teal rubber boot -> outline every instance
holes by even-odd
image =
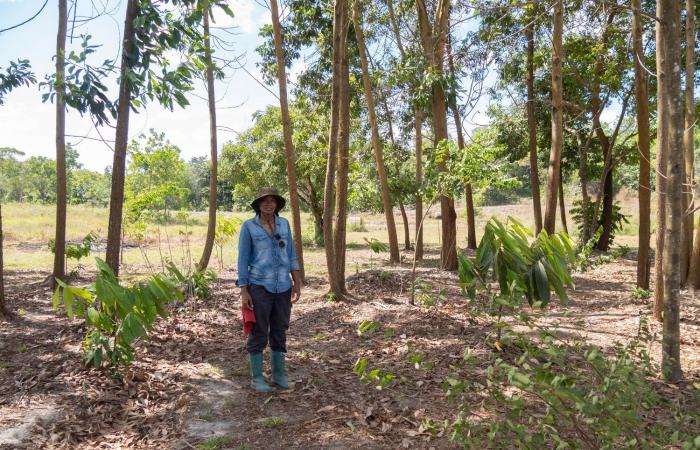
[[[285,370],[285,355],[283,352],[271,351],[271,360],[272,382],[273,383],[283,389],[288,389],[289,387],[286,377]]]
[[[269,392],[273,389],[267,384],[263,375],[263,360],[262,353],[250,353],[249,358],[251,374],[252,381],[251,382],[252,387],[258,392]]]

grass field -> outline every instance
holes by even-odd
[[[3,221],[5,237],[5,267],[9,270],[28,270],[49,271],[52,266],[53,257],[46,244],[54,235],[55,206],[21,203],[3,204]],[[141,249],[127,237],[123,255],[124,266],[136,268],[146,266],[146,258],[156,267],[160,266],[161,259],[170,259],[183,266],[189,264],[190,259],[197,261],[201,252],[206,232],[206,212],[190,212],[191,224],[187,226],[179,224],[149,226]],[[386,229],[383,214],[354,213],[350,215],[347,240],[349,249],[348,271],[354,271],[357,267],[367,265],[365,260],[369,257],[365,238],[387,242]],[[101,243],[94,255],[104,257],[104,241],[106,237],[108,210],[79,205],[68,207],[67,236],[68,241],[78,241],[91,231],[99,235]],[[504,218],[511,216],[520,220],[528,227],[533,228],[531,201],[524,200],[517,204],[481,207],[477,211],[477,240],[487,220],[493,216]],[[623,212],[628,216],[629,221],[614,243],[636,248],[638,222],[636,197],[629,195],[620,195]],[[424,224],[424,242],[427,247],[438,247],[440,243],[440,220],[434,217],[439,211],[439,205],[434,205]],[[304,249],[308,274],[322,275],[325,264],[322,247],[309,246]],[[458,245],[466,246],[466,222],[465,211],[462,205],[457,206]],[[235,240],[224,248],[223,265],[228,268],[234,264],[237,252]],[[310,214],[302,213],[302,232],[309,243],[313,235],[313,224]],[[395,216],[400,247],[403,247],[403,222],[396,209]],[[226,217],[249,218],[252,214],[245,212],[221,212]],[[412,211],[408,211],[412,243],[415,230],[415,216]],[[92,256],[79,262],[85,266],[92,266]],[[568,216],[569,231],[575,235],[575,225]],[[212,267],[217,271],[221,265],[216,257],[212,262]],[[378,260],[387,256],[379,255]],[[76,266],[72,260],[69,265]],[[281,214],[289,219],[288,214]]]

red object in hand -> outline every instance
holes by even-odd
[[[244,337],[247,337],[251,332],[253,328],[256,321],[254,311],[244,306],[242,308],[243,332]]]

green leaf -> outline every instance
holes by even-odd
[[[545,268],[540,260],[534,266],[533,276],[535,281],[536,291],[536,295],[538,300],[542,302],[543,306],[547,305],[550,300],[550,294],[549,283]]]

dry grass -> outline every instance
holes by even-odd
[[[47,205],[9,203],[3,206],[3,221],[5,236],[5,264],[7,269],[32,269],[48,271],[52,265],[53,257],[47,247],[47,241],[53,237],[55,207]],[[157,271],[161,267],[161,260],[170,259],[185,266],[190,259],[189,254],[195,260],[200,256],[206,231],[206,212],[191,212],[190,216],[194,224],[189,226],[174,224],[148,227],[143,250],[128,244],[123,251],[125,266],[145,266],[147,258]],[[348,231],[348,272],[362,269],[369,258],[365,238],[387,242],[386,227],[383,214],[355,213],[350,215],[349,223],[357,223],[361,217],[366,231]],[[91,231],[95,232],[103,241],[106,237],[108,209],[80,205],[68,207],[67,239],[77,241]],[[531,201],[523,199],[519,204],[482,207],[477,209],[477,237],[480,235],[487,220],[493,216],[503,219],[512,216],[522,221],[528,227],[533,228]],[[624,213],[628,215],[630,223],[617,238],[616,243],[636,247],[637,243],[636,231],[638,226],[636,197],[621,194],[620,199]],[[440,220],[434,217],[439,211],[439,205],[434,205],[424,223],[424,241],[427,247],[436,247],[440,245]],[[322,248],[308,247],[305,251],[306,267],[310,275],[323,276],[325,260]],[[458,245],[466,246],[467,231],[464,206],[460,204],[457,208],[457,233]],[[234,264],[237,254],[235,242],[224,249],[223,265],[229,267]],[[313,236],[313,223],[310,214],[303,213],[302,218],[302,231],[305,236]],[[403,248],[404,236],[402,220],[396,209],[396,220],[399,243]],[[413,242],[415,230],[415,214],[408,210],[410,235]],[[251,214],[246,212],[223,212],[228,217],[248,218]],[[570,232],[575,233],[575,226],[569,216],[568,221]],[[104,244],[94,254],[104,257]],[[218,270],[220,263],[216,258],[212,263],[213,269]],[[92,265],[92,258],[80,262],[85,265]],[[404,258],[410,259],[411,253],[405,253]]]

